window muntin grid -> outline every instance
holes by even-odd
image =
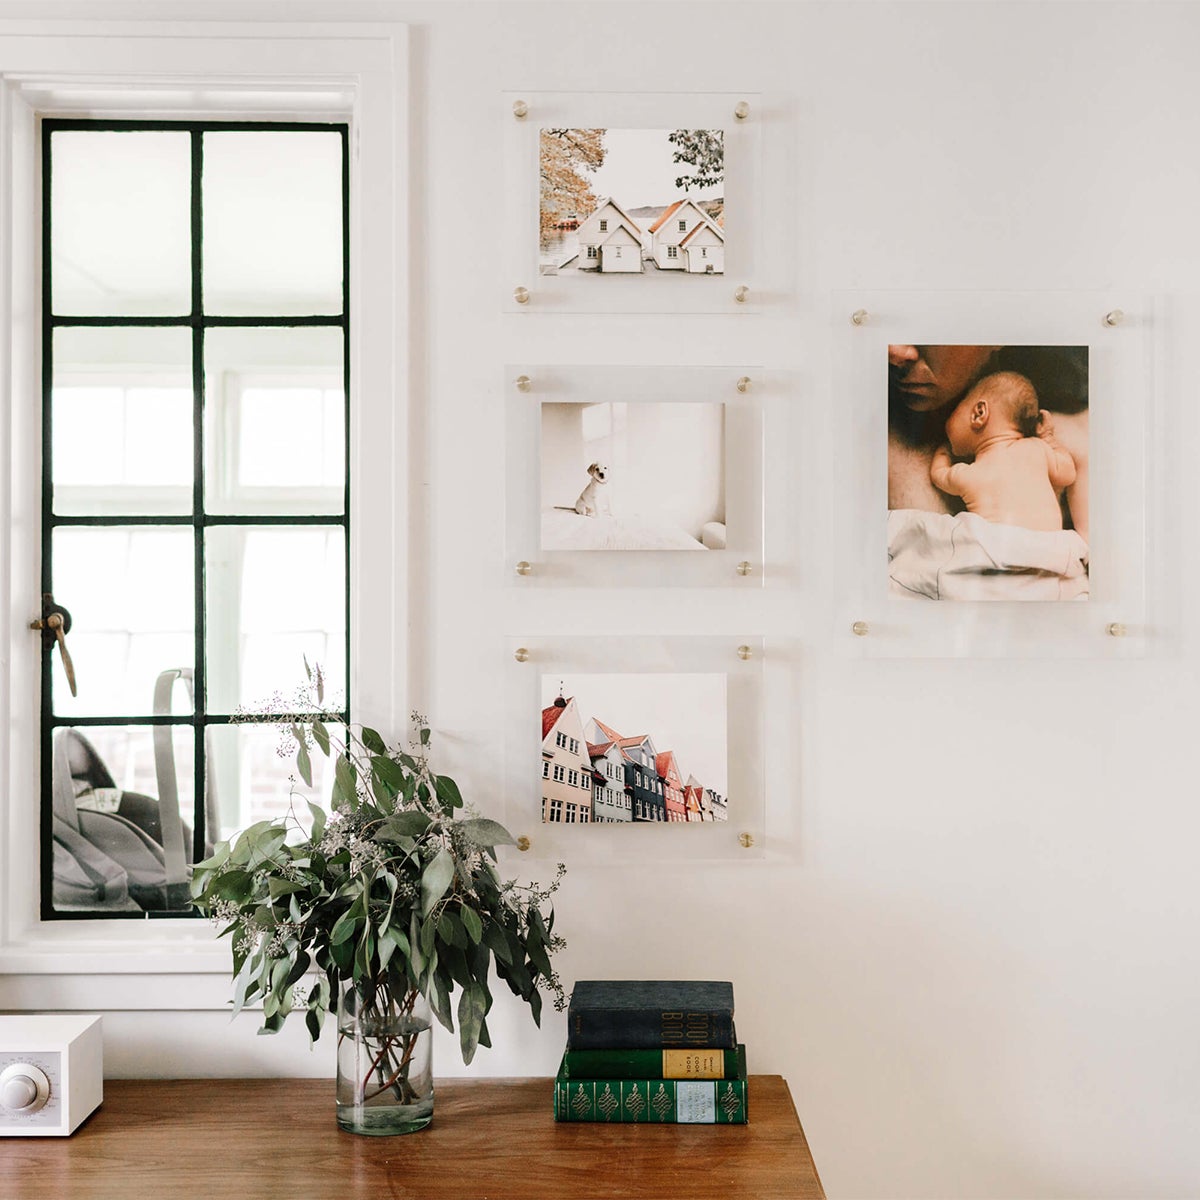
[[[340,616],[322,633],[336,671],[328,679],[326,696],[340,699],[339,719],[349,721],[349,404],[349,170],[347,125],[322,123],[45,120],[42,124],[43,237],[42,324],[43,382],[42,587],[87,624],[86,613],[103,578],[85,595],[64,571],[56,572],[74,594],[56,592],[55,538],[86,539],[90,530],[127,548],[157,531],[190,539],[192,629],[183,631],[192,646],[192,663],[160,661],[161,668],[191,665],[195,697],[189,712],[176,687],[171,715],[153,715],[148,706],[96,705],[91,713],[72,711],[51,654],[44,654],[41,666],[42,918],[186,917],[183,911],[59,911],[53,903],[53,749],[56,730],[73,727],[113,755],[130,746],[115,766],[116,784],[156,794],[145,753],[155,726],[172,726],[181,816],[193,832],[187,861],[203,858],[206,842],[227,834],[228,796],[220,806],[220,830],[207,829],[204,778],[216,785],[247,776],[246,764],[222,769],[212,745],[254,744],[256,761],[264,761],[263,742],[280,707],[234,721],[233,705],[210,706],[206,566],[214,539],[251,544],[255,536],[306,531],[340,559]],[[258,305],[221,304],[227,312],[207,312],[204,299],[205,139],[209,135],[228,148],[231,134],[261,135],[279,146],[300,134],[317,134],[329,139],[327,162],[338,178],[320,181],[326,212],[334,195],[340,217],[340,312],[316,311],[283,297],[274,313]],[[76,453],[73,499],[55,491],[55,453],[64,456],[64,428],[56,429],[56,336],[78,330],[107,341],[137,329],[178,330],[190,338],[191,503],[181,512],[178,487],[163,490],[161,471],[147,473],[155,487],[138,487],[138,473],[121,466],[120,485],[107,492],[102,478],[88,480]],[[144,302],[121,294],[107,308],[92,297],[56,313],[56,284],[55,223],[55,138],[91,134],[121,148],[157,202],[187,203],[184,214],[171,212],[147,223],[178,262],[180,227],[186,228],[190,305],[157,295]],[[318,459],[319,488],[282,490],[274,505],[262,503],[263,489],[223,489],[221,504],[206,501],[206,473],[212,469],[211,386],[206,397],[206,341],[215,330],[276,331],[306,329],[314,340],[326,335],[340,340],[340,365],[252,366],[237,383],[237,398],[219,414],[228,428],[227,411],[243,408],[248,378],[253,377],[257,405],[297,397],[320,414],[314,437],[340,440],[341,470],[331,471],[327,454]],[[164,391],[161,365],[129,370],[120,386],[103,392],[103,371],[67,372],[57,380],[62,392],[75,387],[75,405],[89,394],[121,412]],[[184,198],[176,168],[158,192],[146,181],[152,174],[115,134],[152,133],[178,164],[180,139],[187,139],[187,186]],[[132,632],[112,630],[105,644],[112,655],[135,656]],[[282,691],[303,674],[300,660],[276,683]],[[100,216],[117,211],[111,192],[96,208]],[[326,281],[334,270],[327,249],[320,264]],[[92,213],[92,236],[103,234]],[[222,181],[228,209],[229,172]],[[152,641],[162,630],[142,631]],[[141,194],[142,213],[152,212]],[[314,294],[333,295],[328,285]],[[178,391],[178,371],[169,381]],[[296,586],[307,586],[301,571]]]

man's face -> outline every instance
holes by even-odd
[[[939,345],[919,346],[907,345],[888,345],[889,384],[910,411],[919,412],[935,411],[956,401],[976,379],[997,346]]]

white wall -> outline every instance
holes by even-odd
[[[845,448],[834,444],[828,317],[831,291],[848,287],[975,290],[1124,288],[1161,297],[1163,352],[1156,388],[1172,427],[1173,456],[1152,466],[1182,506],[1181,467],[1200,453],[1194,404],[1200,370],[1187,350],[1200,315],[1200,8],[1179,4],[857,3],[688,5],[689,61],[662,55],[681,26],[677,3],[639,3],[635,39],[610,54],[611,4],[370,4],[354,11],[414,21],[415,397],[413,480],[429,514],[413,568],[413,696],[432,718],[444,767],[485,804],[501,757],[504,636],[519,633],[760,631],[768,635],[768,824],[774,858],[691,870],[653,865],[570,869],[558,903],[563,977],[697,975],[733,978],[752,1070],[786,1074],[830,1197],[1189,1197],[1200,1193],[1200,978],[1193,747],[1200,710],[1196,640],[1182,623],[1156,627],[1146,661],[855,661],[830,646],[840,592],[830,531],[846,484]],[[768,170],[788,182],[797,240],[795,290],[756,319],[556,317],[498,313],[499,281],[471,253],[481,198],[501,177],[502,90],[729,90],[769,92],[793,154]],[[767,479],[789,479],[792,507],[768,515],[774,585],[758,593],[652,591],[551,595],[502,585],[502,513],[463,483],[491,477],[504,434],[503,362],[593,363],[600,334],[614,362],[758,362],[795,372],[789,423],[767,440]],[[112,1010],[107,1055],[116,1073],[330,1072],[325,1046],[309,1057],[296,1030],[271,1046],[217,1012],[121,1015],[130,982],[99,974],[78,980],[0,979],[0,1004],[78,1002]],[[501,1000],[474,1073],[549,1074],[563,1045],[564,1021],[549,1013],[539,1034],[516,1004]],[[1177,537],[1166,611],[1198,585],[1195,540]],[[447,1038],[437,1045],[439,1071],[461,1071]],[[567,48],[580,42],[602,48],[583,64]],[[643,899],[647,879],[659,884],[651,923]]]

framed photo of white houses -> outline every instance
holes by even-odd
[[[1136,656],[1145,652],[1152,545],[1160,533],[1145,472],[1156,433],[1152,312],[1133,297],[1124,312],[1113,297],[1089,293],[853,294],[838,295],[833,318],[842,349],[838,393],[850,495],[839,511],[838,553],[848,585],[838,638],[859,653],[878,656],[1049,657]]]
[[[505,367],[504,387],[508,400],[506,575],[519,586],[597,584],[607,586],[761,586],[763,574],[763,405],[772,381],[755,367],[671,367],[549,366],[528,364]]]
[[[763,117],[761,98],[753,93],[690,94],[509,93],[504,96],[505,148],[504,305],[509,312],[754,312],[767,292],[776,292],[783,278],[778,245],[767,259],[762,253],[761,161]]]
[[[571,855],[572,861],[609,861],[640,858],[684,861],[762,855],[764,846],[762,639],[743,637],[560,637],[511,640],[506,769],[507,826],[538,858]]]

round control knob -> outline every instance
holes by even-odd
[[[0,1072],[0,1105],[13,1112],[32,1113],[44,1108],[49,1096],[49,1080],[39,1068],[27,1063],[15,1063]]]

